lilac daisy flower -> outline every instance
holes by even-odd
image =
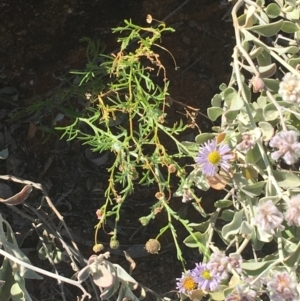
[[[286,163],[286,164],[291,165],[295,163],[299,159],[300,155],[300,144],[298,141],[299,132],[298,134],[296,131],[291,130],[289,131],[282,131],[276,134],[270,141],[269,145],[274,148],[278,148],[279,149],[271,154],[272,159],[276,161],[280,158],[282,157]]]
[[[176,285],[176,289],[178,289],[178,291],[185,294],[190,294],[188,293],[196,289],[197,289],[197,284],[195,279],[190,270],[187,271],[182,273],[182,277],[180,278],[176,278],[177,282]]]
[[[217,145],[216,140],[209,140],[209,141],[200,146],[200,150],[198,154],[195,159],[196,163],[202,167],[202,172],[206,175],[212,177],[219,171],[219,167],[226,171],[230,169],[231,165],[228,161],[234,158],[228,145],[226,144]]]
[[[286,220],[288,225],[291,226],[291,225],[300,226],[300,194],[297,195],[292,197],[291,198],[289,201],[287,201],[286,207],[287,209],[285,213],[285,220]]]
[[[219,288],[219,284],[221,280],[220,277],[211,274],[211,272],[207,265],[208,264],[200,263],[195,265],[197,266],[191,271],[191,273],[195,280],[198,285],[198,288],[203,290],[206,291],[214,291],[218,289]]]
[[[258,205],[257,210],[257,214],[255,219],[256,225],[262,229],[264,231],[270,234],[275,234],[275,230],[276,228],[281,231],[285,228],[281,225],[283,221],[283,215],[274,204],[271,199],[266,201]]]
[[[267,283],[267,288],[269,291],[270,295],[270,299],[273,301],[283,301],[281,300],[290,301],[299,300],[299,296],[297,290],[297,280],[295,276],[284,271],[285,272],[278,272],[270,278],[270,279]]]

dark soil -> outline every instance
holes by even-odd
[[[180,69],[176,71],[172,58],[164,52],[161,59],[167,71],[167,76],[170,81],[170,96],[177,101],[201,110],[204,115],[213,95],[218,92],[218,85],[229,80],[233,35],[231,22],[226,22],[229,6],[222,6],[219,1],[191,0],[173,13],[184,1],[173,0],[155,1],[119,0],[68,0],[62,1],[56,0],[40,1],[2,0],[0,4],[0,28],[1,32],[0,61],[0,89],[13,86],[20,94],[16,101],[4,94],[0,94],[0,133],[10,136],[9,157],[5,162],[0,162],[0,174],[9,174],[43,184],[70,228],[78,237],[78,244],[85,257],[91,256],[94,226],[97,222],[95,212],[103,203],[107,180],[106,167],[98,167],[87,161],[84,155],[84,149],[78,142],[66,143],[58,139],[58,133],[46,137],[40,130],[32,137],[28,137],[29,125],[35,122],[34,116],[27,116],[12,124],[9,120],[11,110],[24,109],[33,97],[45,94],[59,85],[58,77],[72,69],[85,67],[85,44],[79,42],[80,38],[85,37],[101,41],[101,45],[106,47],[105,52],[110,53],[116,50],[118,46],[115,35],[111,34],[111,28],[122,25],[124,19],[131,19],[134,23],[146,26],[146,15],[151,14],[156,20],[166,20],[167,25],[175,28],[176,32],[162,37],[162,45],[172,53]],[[161,239],[162,249],[161,254],[134,258],[138,266],[133,272],[133,277],[156,292],[163,293],[175,289],[176,278],[181,276],[182,266],[176,257],[175,248],[166,248],[173,239],[167,235]],[[166,221],[163,214],[148,226],[140,229],[139,217],[148,213],[148,208],[154,204],[153,189],[140,189],[124,204],[120,226],[120,241],[122,245],[144,244],[149,238],[154,238]],[[49,286],[49,278],[42,287],[49,295],[47,299],[40,286],[32,289],[35,300],[60,300],[59,290],[54,294],[55,282]],[[169,119],[174,120],[182,119],[186,122],[190,122],[182,105],[174,101],[169,112]],[[206,193],[200,192],[203,207],[208,211],[213,210],[213,203],[221,197],[214,190]],[[196,249],[188,249],[182,245],[188,269],[202,259]],[[212,124],[200,113],[195,120],[202,131],[209,131]],[[187,219],[200,222],[201,218],[189,203],[187,206]],[[127,269],[128,263],[123,256],[112,255],[111,261],[118,263]],[[108,242],[110,237],[102,231],[98,240]],[[10,209],[1,205],[0,212],[10,217]],[[172,200],[175,209],[182,207],[180,198]],[[187,234],[178,227],[179,240],[183,240]],[[191,133],[195,135],[199,132],[195,127]],[[105,232],[112,231],[109,224]],[[67,300],[76,300],[69,296]]]

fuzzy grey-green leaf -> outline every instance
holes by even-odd
[[[283,32],[288,33],[294,33],[299,30],[299,27],[293,22],[287,21],[283,21],[283,23],[281,29]]]
[[[267,66],[259,66],[258,69],[261,78],[271,77],[275,73],[277,68],[275,63],[273,63]]]
[[[231,200],[223,199],[225,200],[220,200],[215,202],[214,205],[214,207],[219,208],[226,208],[232,206],[233,202]]]
[[[281,8],[275,3],[271,3],[267,6],[266,11],[267,15],[271,18],[276,18],[280,15],[281,11]]]
[[[226,104],[226,105],[230,107],[232,102],[238,97],[238,93],[237,92],[234,88],[230,87],[226,88],[223,92],[224,101]]]
[[[202,133],[198,135],[197,135],[195,139],[196,143],[201,144],[202,144],[208,141],[209,140],[214,138],[214,135],[211,133]]]
[[[221,115],[222,117],[223,112],[224,112],[222,108],[218,107],[211,107],[207,109],[207,114],[210,120],[213,121],[217,120]]]
[[[263,141],[268,141],[273,137],[274,133],[274,127],[269,123],[265,121],[262,121],[258,123],[258,124],[262,133],[262,137]]]
[[[261,194],[263,189],[265,185],[265,183],[264,181],[260,181],[260,182],[253,184],[241,187],[241,191],[242,191],[248,196],[252,198]]]
[[[280,55],[287,53],[294,54],[298,53],[299,51],[299,47],[295,46],[291,46],[287,47],[280,47],[274,48],[273,46],[272,50],[273,50],[279,54]]]
[[[250,30],[262,36],[269,37],[270,37],[278,33],[280,30],[282,26],[283,22],[283,20],[279,20],[279,21],[264,25],[259,25],[248,28]]]
[[[223,227],[222,230],[222,236],[225,240],[229,241],[228,240],[232,239],[233,236],[239,233],[241,224],[242,222],[244,213],[243,210],[239,210],[241,211],[236,212],[234,216],[232,221],[228,224]]]
[[[277,92],[279,88],[279,80],[267,78],[263,78],[265,79],[262,79],[265,85],[269,90],[273,92],[275,91]]]
[[[230,221],[232,220],[234,215],[234,211],[230,209],[225,209],[227,210],[223,210],[221,216],[221,218],[225,221]]]
[[[241,268],[246,271],[247,271],[247,274],[252,276],[256,276],[258,275],[269,267],[273,262],[274,261],[266,261],[262,262],[248,261],[249,262],[244,262],[241,264]]]
[[[289,188],[295,187],[295,188],[300,186],[300,179],[299,175],[295,174],[291,172],[285,171],[275,171],[277,170],[273,171],[274,176],[277,182],[280,187]]]
[[[222,96],[219,94],[215,94],[212,99],[211,102],[212,106],[215,107],[221,107],[222,101]]]

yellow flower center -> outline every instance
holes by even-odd
[[[202,277],[207,280],[211,280],[212,278],[210,274],[209,270],[204,270],[202,273]]]
[[[212,151],[208,156],[208,160],[211,164],[216,165],[218,165],[220,163],[221,159],[221,157],[218,151]]]
[[[186,277],[183,281],[182,286],[183,284],[183,287],[187,290],[193,290],[197,288],[197,286],[195,282],[192,277]]]

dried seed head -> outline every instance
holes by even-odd
[[[117,195],[114,199],[116,202],[117,203],[119,204],[123,202],[123,200],[121,196],[119,195]]]
[[[158,117],[158,122],[162,124],[164,123],[165,119],[164,120],[164,115],[162,115]]]
[[[160,252],[161,246],[158,240],[154,239],[150,239],[146,242],[145,247],[146,251],[151,254],[158,254],[159,250]]]
[[[161,206],[159,207],[154,208],[153,212],[154,214],[155,215],[161,212],[162,211],[162,207]]]
[[[175,173],[176,171],[176,165],[174,164],[170,164],[168,167],[169,174],[170,173]]]
[[[93,246],[93,250],[95,253],[99,253],[100,252],[104,249],[104,245],[102,244],[97,244]]]
[[[155,197],[159,200],[164,198],[165,197],[164,193],[160,192],[157,192],[155,195]]]

